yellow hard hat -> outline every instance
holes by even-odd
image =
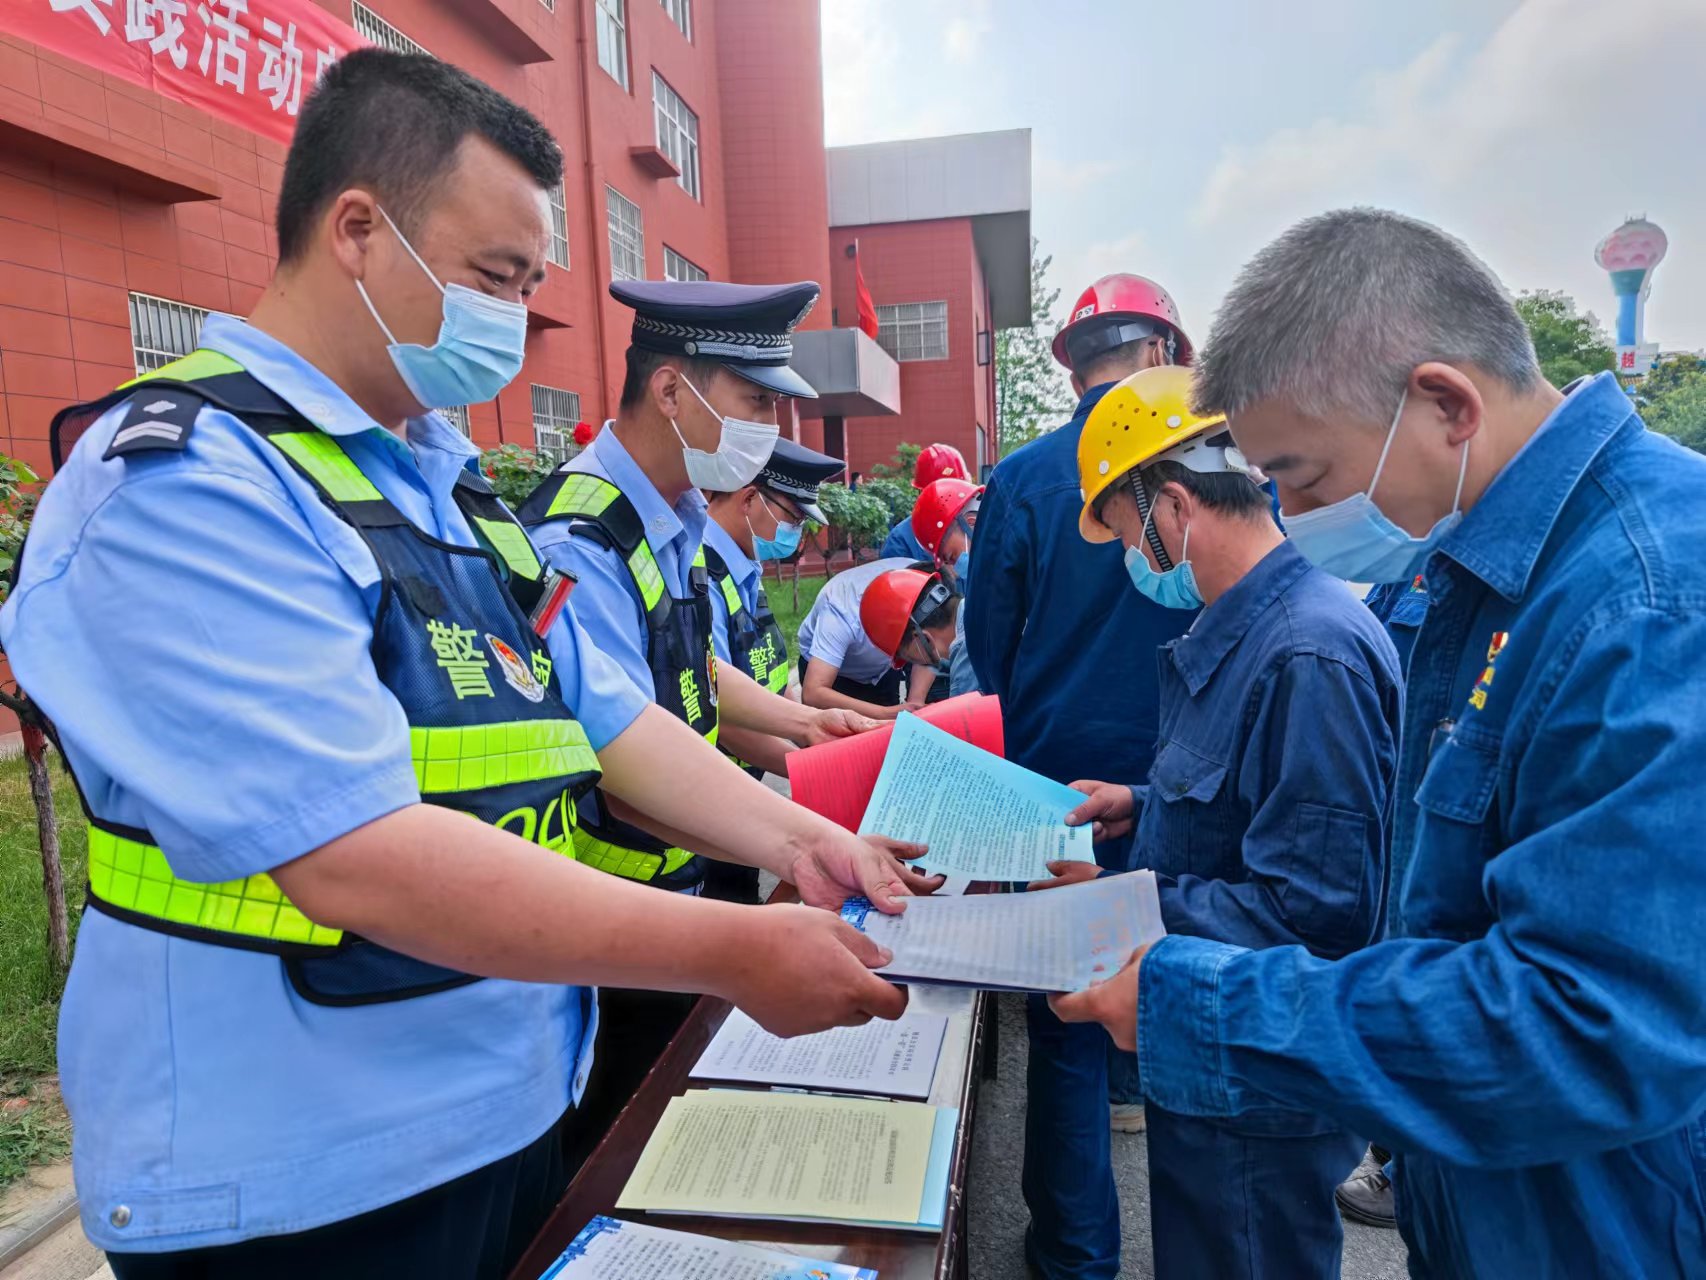
[[[1201,436],[1211,428],[1226,423],[1225,415],[1197,416],[1189,407],[1191,372],[1186,366],[1161,365],[1136,372],[1112,387],[1093,409],[1081,433],[1078,448],[1078,465],[1083,503],[1079,524],[1080,534],[1091,543],[1111,542],[1117,536],[1091,513],[1101,495],[1130,471]],[[1227,465],[1229,459],[1208,467],[1184,456],[1179,460],[1196,471],[1244,470],[1241,454],[1235,466]]]

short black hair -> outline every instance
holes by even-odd
[[[364,48],[348,53],[328,70],[304,106],[286,161],[278,200],[276,224],[281,264],[293,261],[306,250],[315,218],[337,194],[355,185],[369,187],[408,235],[434,189],[453,166],[460,142],[475,133],[517,161],[544,190],[563,179],[562,152],[549,130],[528,111],[455,66],[430,56]]]
[[[917,624],[920,630],[931,630],[954,624],[960,603],[960,596],[952,595],[946,601],[939,605]]]
[[[1267,515],[1272,510],[1269,495],[1246,475],[1230,472],[1200,473],[1172,460],[1162,460],[1143,466],[1140,471],[1141,480],[1152,499],[1168,481],[1178,483],[1206,508],[1226,515],[1251,518]]]
[[[626,369],[620,400],[620,409],[631,409],[644,399],[650,378],[658,368],[667,365],[675,366],[703,393],[721,366],[720,362],[650,351],[631,345],[627,350],[625,360]]]

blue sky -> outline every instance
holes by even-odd
[[[1122,268],[1154,276],[1173,292],[1189,330],[1200,337],[1234,272],[1256,250],[1300,216],[1347,204],[1380,204],[1427,218],[1464,238],[1513,288],[1564,288],[1605,321],[1615,313],[1608,284],[1591,257],[1596,242],[1629,214],[1646,214],[1668,231],[1671,252],[1656,273],[1646,335],[1668,349],[1706,346],[1706,0],[1184,0],[1168,4],[1107,0],[823,0],[827,141],[838,144],[1008,127],[1033,129],[1033,223],[1065,305],[1097,274]]]

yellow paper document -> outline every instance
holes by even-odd
[[[621,1209],[742,1216],[832,1218],[905,1225],[919,1223],[939,1109],[925,1104],[749,1091],[691,1091],[672,1100],[616,1205]]]

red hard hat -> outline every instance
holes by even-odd
[[[920,491],[936,480],[944,478],[967,479],[969,471],[963,455],[956,449],[949,445],[938,443],[927,447],[920,452],[915,467],[913,487]]]
[[[1069,320],[1054,338],[1052,349],[1056,361],[1071,370],[1074,364],[1068,353],[1068,335],[1102,335],[1102,350],[1110,349],[1142,335],[1138,334],[1123,335],[1111,321],[1118,319],[1147,320],[1165,325],[1175,339],[1174,362],[1183,366],[1191,363],[1193,348],[1180,323],[1176,306],[1167,291],[1154,281],[1140,276],[1122,273],[1103,276],[1081,294],[1069,315]],[[1078,355],[1079,364],[1098,353],[1092,350]],[[1082,346],[1083,338],[1074,337],[1074,348]]]
[[[959,479],[945,478],[928,483],[917,499],[911,517],[911,529],[921,545],[934,557],[939,555],[940,544],[948,529],[967,506],[979,499],[984,487]]]
[[[910,569],[895,569],[880,575],[867,584],[860,603],[861,624],[868,638],[891,659],[897,668],[905,665],[897,656],[915,624],[952,596],[951,591],[936,573]]]

